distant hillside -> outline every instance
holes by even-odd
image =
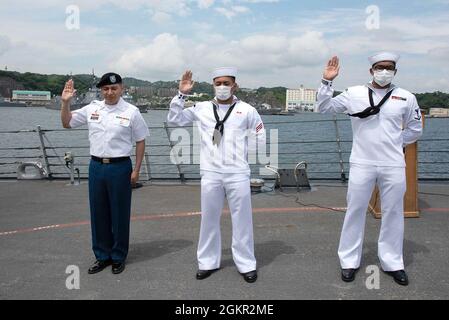
[[[129,86],[140,87],[144,87],[151,86],[152,84],[151,82],[143,80],[141,80],[133,78],[124,78],[123,80],[125,84],[125,85]]]
[[[0,77],[6,77],[14,79],[18,83],[22,84],[25,90],[30,90],[49,91],[53,94],[60,94],[64,87],[65,82],[69,79],[70,75],[48,75],[32,73],[22,73],[6,71],[0,71]],[[76,82],[76,87],[79,92],[86,92],[91,85],[93,81],[92,75],[74,75],[73,77]]]
[[[24,87],[25,90],[29,90],[50,91],[53,95],[58,95],[62,92],[65,83],[70,77],[70,75],[50,75],[31,73],[23,73],[0,70],[0,78],[4,77],[13,79]],[[126,77],[123,79],[125,86],[129,87],[133,86],[138,87],[152,87],[156,89],[165,88],[178,88],[178,81],[163,81],[151,82],[130,77]],[[87,91],[89,87],[98,82],[99,78],[86,74],[82,74],[78,75],[71,75],[75,82],[76,89],[81,93]],[[213,90],[212,85],[204,82],[195,84],[195,91],[212,94]]]
[[[69,79],[70,75],[57,75],[53,74],[49,75],[32,73],[23,73],[0,70],[0,79],[12,79],[22,88],[29,90],[36,90],[49,91],[54,95],[58,95],[62,92],[65,82]],[[275,107],[285,107],[286,97],[286,87],[280,87],[268,88],[262,87],[255,90],[244,89],[240,90],[238,94],[241,99],[251,104],[256,105],[263,103],[268,103]],[[435,92],[429,93],[416,94],[417,99],[419,104],[422,109],[427,109],[435,107],[449,108],[449,93]],[[130,77],[124,79],[125,86],[144,87],[151,87],[155,89],[174,88],[178,88],[178,81],[163,81],[151,82]],[[80,94],[86,91],[99,80],[91,75],[86,74],[72,75],[75,82],[76,88]],[[199,93],[205,93],[213,97],[213,86],[208,82],[195,83],[194,92]]]
[[[437,108],[449,108],[449,94],[436,91],[438,92],[430,93],[416,94],[417,100],[419,105],[422,109]]]

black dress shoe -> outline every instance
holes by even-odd
[[[114,274],[118,274],[124,271],[125,267],[125,262],[113,262],[112,265],[112,273]]]
[[[255,270],[245,273],[242,274],[242,275],[245,281],[249,283],[254,283],[257,279],[257,271]]]
[[[110,265],[111,265],[112,261],[108,260],[104,261],[97,260],[88,270],[88,274],[94,274],[100,272],[104,269]]]
[[[409,284],[408,277],[405,271],[403,270],[397,270],[399,271],[395,271],[385,272],[389,275],[393,277],[394,281],[400,285],[406,286]]]
[[[208,278],[211,274],[217,271],[219,269],[214,269],[212,270],[198,270],[196,274],[196,279],[201,280]]]
[[[355,276],[358,269],[354,269],[348,268],[350,269],[342,269],[341,272],[341,276],[343,281],[346,282],[351,282],[355,280]]]

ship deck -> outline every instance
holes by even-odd
[[[327,210],[315,206],[305,207],[297,203],[295,191],[282,194],[274,191],[253,195],[255,247],[260,279],[254,284],[247,284],[239,274],[233,262],[230,248],[231,236],[230,217],[226,210],[222,218],[223,255],[221,269],[206,280],[198,281],[194,276],[197,268],[196,251],[200,222],[200,189],[197,182],[183,185],[160,182],[149,182],[133,192],[133,201],[130,249],[126,270],[121,275],[113,275],[109,269],[95,275],[87,275],[87,269],[94,260],[92,253],[86,180],[79,186],[69,186],[67,181],[30,181],[0,180],[0,201],[1,205],[0,224],[0,299],[161,299],[176,300],[205,299],[286,300],[309,299],[449,299],[449,277],[447,271],[449,252],[449,209],[448,184],[421,183],[419,198],[421,217],[416,219],[407,219],[404,248],[406,269],[410,279],[409,287],[402,287],[394,283],[391,277],[380,272],[380,289],[369,290],[365,284],[370,274],[365,271],[369,265],[380,266],[377,256],[377,240],[380,222],[368,213],[362,266],[355,281],[349,284],[341,281],[337,250],[344,212]],[[341,209],[345,207],[346,186],[338,183],[315,182],[312,191],[300,193],[300,202]],[[66,289],[66,269],[70,264],[80,267],[80,290]]]

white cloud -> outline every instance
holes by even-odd
[[[242,6],[232,6],[231,8],[234,12],[239,13],[246,13],[250,11],[249,8]]]
[[[281,0],[238,0],[242,2],[257,3],[276,3],[280,1]]]
[[[12,45],[12,44],[9,38],[5,36],[1,36],[0,34],[0,56],[4,54],[6,52],[11,49]]]
[[[157,36],[148,44],[139,48],[135,48],[125,51],[117,61],[111,61],[110,66],[121,72],[135,76],[152,76],[152,74],[161,75],[176,74],[182,70],[186,63],[184,59],[184,53],[177,36],[165,33]]]
[[[214,5],[215,0],[197,0],[198,4],[198,7],[201,9],[206,9]]]
[[[329,51],[321,33],[315,32],[310,32],[298,37],[289,37],[277,35],[256,35],[230,41],[218,34],[211,34],[209,38],[200,41],[190,40],[180,41],[176,35],[168,34],[159,35],[146,46],[133,48],[125,52],[117,59],[118,63],[111,63],[127,74],[139,75],[151,80],[163,79],[168,80],[174,80],[165,78],[168,76],[181,74],[183,70],[191,67],[203,81],[209,81],[210,71],[219,66],[231,65],[238,67],[246,84],[257,85],[263,85],[266,80],[258,79],[250,79],[255,75],[264,75],[268,77],[274,73],[282,71],[288,73],[295,68],[309,68],[314,66],[321,65],[322,60],[327,58]],[[279,79],[272,79],[273,84]]]
[[[194,29],[200,32],[208,32],[213,29],[213,25],[209,23],[203,22],[193,22],[192,25]]]
[[[248,70],[255,69],[290,68],[300,66],[311,66],[319,64],[329,55],[329,50],[328,46],[324,40],[322,32],[306,32],[305,34],[295,37],[289,37],[281,35],[258,35],[247,37],[238,42],[233,50],[236,50],[235,59],[243,68]]]
[[[0,18],[2,22],[0,33],[0,49],[1,61],[11,70],[50,73],[87,73],[94,67],[97,73],[116,70],[126,75],[151,80],[174,80],[184,69],[191,68],[198,79],[208,81],[213,68],[222,65],[235,65],[241,70],[240,83],[245,87],[278,86],[298,87],[301,82],[307,86],[315,86],[319,80],[325,63],[330,55],[337,54],[341,57],[342,69],[335,86],[340,89],[369,80],[367,57],[375,51],[384,50],[398,51],[402,56],[397,83],[415,92],[440,90],[448,91],[447,81],[449,52],[449,13],[445,11],[421,15],[419,19],[382,10],[380,29],[370,31],[365,28],[365,9],[346,8],[306,11],[297,6],[297,19],[287,21],[280,15],[271,20],[266,12],[258,13],[254,28],[247,25],[249,19],[236,19],[242,15],[256,15],[256,3],[273,1],[229,0],[212,1],[204,0],[131,0],[126,2],[117,0],[77,1],[81,8],[81,30],[71,32],[64,28],[65,5],[74,1],[62,0],[44,0],[40,1],[22,0],[27,17],[18,20],[11,12],[11,7],[0,2]],[[151,27],[127,22],[115,29],[109,24],[104,30],[101,21],[85,21],[82,16],[86,10],[98,10],[99,18],[108,4],[108,15],[114,12],[120,17],[124,9],[149,11]],[[221,13],[231,19],[235,31],[219,33],[222,28],[222,21],[210,15],[220,8],[225,11]],[[45,19],[45,12],[58,9],[62,15],[60,20]]]
[[[421,89],[420,91],[424,91],[424,89],[430,91],[436,90],[434,89],[437,88],[445,88],[442,90],[447,92],[449,87],[449,79],[447,78],[438,78],[436,79],[432,79],[427,81],[422,85],[424,85]]]
[[[449,46],[445,46],[447,47],[439,47],[429,50],[429,56],[436,59],[443,61],[446,63],[449,61]]]
[[[135,10],[143,10],[150,13],[152,21],[159,23],[164,23],[170,21],[170,16],[174,15],[184,17],[191,14],[193,3],[189,0],[129,0],[125,1],[121,0],[97,0],[93,1],[89,0],[79,0],[75,1],[71,0],[42,0],[38,1],[30,0],[21,0],[21,6],[30,10],[39,10],[46,9],[51,10],[60,9],[62,10],[69,5],[77,5],[80,9],[81,16],[86,12],[91,12],[100,10],[104,8],[117,8],[130,11]],[[6,12],[11,9],[9,4],[1,2],[0,5],[0,13],[2,10]],[[208,2],[213,3],[213,1],[207,0],[198,0],[203,6]]]
[[[218,7],[214,9],[216,10],[215,11],[229,19],[231,19],[237,15],[237,13],[231,10],[224,7]]]
[[[172,17],[170,14],[163,12],[155,12],[152,16],[152,21],[158,24],[165,24],[172,21]]]
[[[219,7],[215,8],[215,11],[224,16],[230,20],[231,20],[235,17],[240,14],[244,14],[250,12],[250,9],[246,7],[242,6],[232,6],[228,7]]]

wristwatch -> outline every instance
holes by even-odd
[[[332,86],[332,82],[331,80],[327,80],[323,78],[321,82],[323,82],[321,83],[327,86]]]

